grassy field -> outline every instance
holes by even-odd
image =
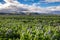
[[[50,15],[48,16],[44,15],[40,15],[36,16],[35,14],[35,16],[31,15],[33,16],[21,15],[0,15],[0,40],[60,40],[60,16],[54,15]]]

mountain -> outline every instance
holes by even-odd
[[[30,12],[26,10],[24,11],[24,9],[22,9],[23,11],[18,11],[20,12],[12,11],[10,14],[10,11],[5,10],[3,10],[8,12],[3,13],[5,12],[0,12],[0,15],[7,15],[5,14],[12,15],[60,15],[60,11],[52,11],[48,13],[44,13],[34,12]]]
[[[50,13],[54,14],[58,14],[59,16],[60,12],[60,11],[53,11]]]

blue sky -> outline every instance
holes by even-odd
[[[60,2],[59,1],[55,2],[45,2],[45,0],[32,0],[34,1],[30,0],[25,0],[27,1],[23,0],[17,0],[21,3],[24,4],[33,5],[31,4],[36,3],[39,7],[40,6],[43,7],[54,6],[59,6],[60,4]],[[4,0],[0,0],[1,3],[5,3]],[[41,3],[39,4],[37,4],[37,3]]]
[[[48,6],[59,6],[60,5],[60,2],[49,2],[48,4],[47,2],[44,2],[45,0],[42,0],[42,1],[38,0],[31,1],[31,0],[30,1],[25,1],[23,0],[21,1],[21,0],[19,0],[20,2],[24,4],[30,4],[30,5],[34,3],[38,3],[39,2],[40,4],[37,4],[42,7],[48,7]],[[40,2],[39,1],[40,1]],[[43,2],[42,2],[43,1]]]
[[[27,12],[45,12],[43,13],[47,12],[46,13],[54,11],[60,11],[60,0],[0,0],[0,12],[4,12],[2,11],[7,12],[7,11],[10,12],[18,12],[22,11]]]

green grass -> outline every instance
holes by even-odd
[[[45,15],[41,16],[42,15],[38,16],[30,16],[22,15],[24,16],[20,15],[0,15],[0,40],[60,40],[60,16],[55,16],[57,15],[51,16],[52,15],[48,16],[43,16]]]

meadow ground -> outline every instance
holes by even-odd
[[[40,15],[36,16],[38,15],[33,16],[32,14],[32,16],[22,15],[0,15],[0,40],[60,40],[60,16],[54,15],[48,15],[50,16],[44,15]]]

